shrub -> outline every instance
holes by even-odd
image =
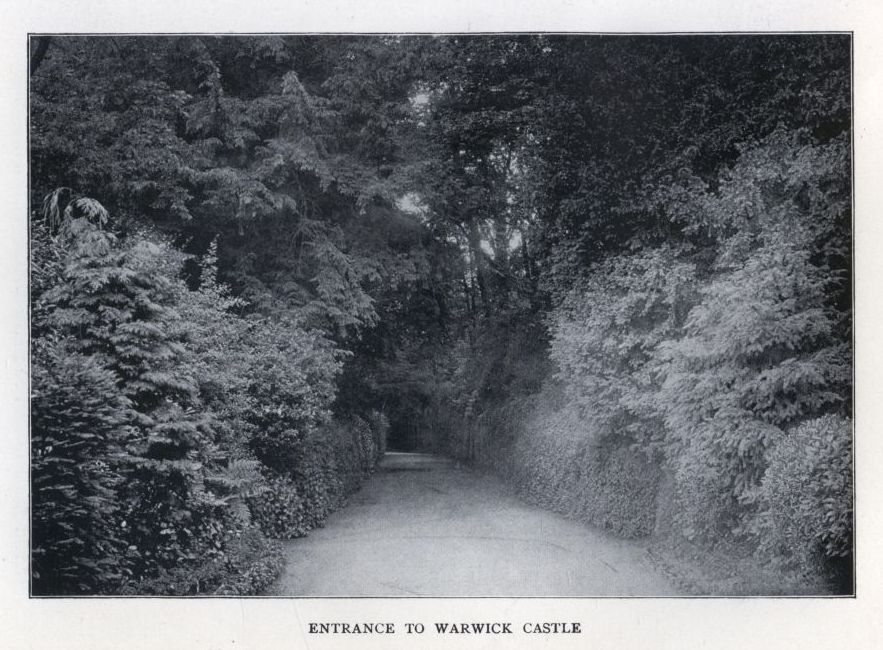
[[[741,159],[721,177],[717,192],[698,195],[695,210],[703,216],[698,227],[717,240],[717,257],[700,292],[700,299],[687,316],[682,332],[656,346],[652,368],[662,380],[654,401],[668,432],[668,457],[675,470],[682,528],[688,537],[712,541],[723,537],[744,538],[760,508],[761,479],[768,473],[767,454],[774,440],[796,422],[849,408],[851,354],[842,314],[831,299],[843,289],[842,250],[838,249],[845,204],[840,170],[847,154],[840,140],[824,147],[800,141],[800,137],[774,133],[764,144],[743,151]]]
[[[121,595],[155,595],[178,596],[207,595],[241,596],[256,595],[265,591],[280,574],[283,564],[281,549],[278,543],[268,540],[254,527],[232,533],[223,551],[211,559],[192,566],[164,569],[156,576],[127,586],[120,591]]]
[[[679,259],[676,249],[662,247],[608,259],[592,267],[569,291],[559,293],[559,303],[547,319],[551,335],[550,353],[558,371],[538,398],[536,414],[521,422],[510,420],[508,428],[520,431],[509,463],[524,494],[540,504],[631,538],[649,535],[654,529],[660,453],[666,434],[654,400],[658,385],[657,376],[650,372],[654,351],[659,343],[677,334],[695,297],[695,267]],[[507,427],[494,422],[493,428],[504,431]],[[556,385],[562,394],[555,399]]]
[[[196,375],[201,395],[217,421],[216,430],[221,453],[229,459],[254,458],[258,461],[263,484],[243,497],[254,523],[268,536],[281,539],[300,537],[321,523],[360,484],[377,460],[377,440],[384,440],[387,424],[382,415],[372,416],[371,425],[358,418],[331,421],[329,409],[335,396],[335,380],[341,368],[340,354],[320,332],[306,330],[299,321],[281,313],[270,317],[237,314],[248,306],[232,296],[228,288],[217,279],[217,242],[213,242],[201,262],[200,287],[181,296],[181,311],[186,320],[190,364]]]
[[[45,292],[61,281],[64,266],[63,262],[64,250],[50,232],[44,219],[36,219],[31,221],[29,284],[30,290],[31,322],[31,336],[33,340],[51,333],[51,327],[48,321],[51,316],[51,306],[45,305],[40,299]]]
[[[108,215],[97,202],[77,198],[63,213],[56,238],[40,237],[35,259],[32,424],[32,455],[34,547],[34,593],[128,593],[167,575],[190,585],[207,565],[223,556],[232,532],[245,524],[241,500],[254,486],[228,474],[241,449],[218,449],[218,422],[198,399],[197,388],[186,368],[194,356],[186,349],[187,335],[177,310],[188,293],[177,277],[182,256],[160,241],[151,241],[140,233],[125,241],[105,230]],[[223,465],[232,454],[233,464]]]
[[[52,309],[50,321],[56,331],[69,337],[69,351],[90,357],[114,374],[119,391],[131,404],[125,412],[134,431],[124,451],[128,461],[125,477],[116,494],[125,515],[125,537],[135,562],[135,574],[145,575],[195,557],[203,548],[218,546],[218,521],[224,517],[223,506],[203,487],[203,462],[212,456],[213,448],[204,414],[198,409],[197,390],[181,362],[184,351],[182,338],[176,329],[177,282],[169,274],[169,256],[163,246],[143,240],[122,242],[85,218],[63,221],[59,236],[67,248],[62,280],[44,293],[40,300]]]
[[[253,521],[266,536],[276,539],[291,539],[304,536],[310,529],[306,511],[305,499],[292,479],[283,477],[275,477],[267,480],[267,489],[260,494],[247,498]]]
[[[542,404],[533,417],[520,424],[518,437],[510,451],[506,469],[507,476],[516,483],[522,495],[532,502],[580,520],[612,531],[624,537],[642,537],[653,533],[656,513],[656,495],[660,472],[657,466],[631,447],[623,445],[621,439],[601,435],[591,422],[587,423],[572,406],[552,410]]]
[[[703,487],[690,487],[692,494],[683,500],[695,510],[698,492],[710,489],[717,493],[711,498],[722,507],[706,510],[707,516],[692,517],[690,528],[697,526],[714,536],[726,529],[742,530],[740,510],[750,515],[765,468],[765,452],[782,429],[797,418],[811,416],[843,402],[843,382],[848,372],[848,355],[842,346],[829,343],[833,325],[824,312],[821,271],[809,263],[809,252],[800,246],[799,235],[792,230],[791,239],[774,241],[756,250],[740,267],[721,276],[704,288],[702,302],[690,312],[683,336],[659,347],[659,372],[666,378],[656,399],[674,443],[678,476]]]
[[[649,536],[653,532],[656,514],[657,491],[660,475],[659,466],[647,460],[645,456],[630,447],[621,446],[611,450],[599,458],[586,457],[580,479],[575,490],[578,502],[576,513],[580,519],[606,528],[623,537],[629,538]]]
[[[344,478],[338,465],[338,461],[326,439],[326,431],[320,430],[305,448],[302,455],[292,470],[293,481],[303,496],[306,530],[321,526],[325,519],[340,503],[344,490],[343,484]]]
[[[93,536],[115,546],[122,539],[126,551],[103,554],[112,563],[117,555],[125,556],[126,580],[176,565],[215,545],[224,506],[204,490],[201,460],[211,456],[212,445],[196,400],[196,390],[179,363],[183,348],[175,327],[176,282],[168,273],[167,257],[161,247],[143,240],[124,242],[103,229],[108,216],[97,202],[80,198],[70,205],[86,205],[80,218],[69,206],[61,223],[56,245],[60,251],[59,270],[35,300],[43,340],[58,340],[50,363],[66,381],[92,380],[105,394],[104,418],[113,410],[117,428],[127,433],[113,435],[113,462],[104,461],[110,453],[102,427],[82,434],[96,446],[94,461],[84,465],[96,471],[104,487],[97,494],[82,494],[82,507],[95,510],[100,499],[114,502],[105,512],[94,511],[93,519],[107,519],[100,525],[69,513],[57,524],[66,529],[68,543]],[[73,431],[83,422],[96,422],[92,414],[75,415],[77,394],[57,384],[57,376],[36,372],[34,408],[37,477],[50,489],[65,490],[68,483],[56,472],[73,459],[55,459],[55,454],[70,453],[70,442],[43,444],[42,436],[67,438],[62,418]],[[96,403],[84,386],[76,389],[85,403]],[[79,587],[87,591],[111,586],[85,582]],[[49,583],[65,580],[61,575],[42,576]],[[70,356],[71,362],[60,362],[62,356]],[[64,415],[51,414],[61,408]],[[38,338],[35,349],[44,344]]]
[[[254,520],[268,536],[281,539],[290,539],[303,536],[315,527],[321,527],[329,514],[341,505],[350,494],[359,488],[372,471],[378,457],[375,439],[382,435],[387,423],[381,415],[370,418],[377,429],[357,415],[344,419],[334,419],[313,431],[298,447],[297,456],[284,474],[279,474],[267,467],[269,489],[248,499]]]
[[[824,558],[846,558],[852,554],[853,484],[852,457],[852,420],[830,415],[802,423],[781,437],[769,452],[769,465],[762,482],[762,496],[766,507],[761,530],[768,536],[763,548],[799,564],[809,564]]]
[[[222,452],[229,458],[256,458],[268,487],[245,498],[255,521],[268,536],[287,539],[301,536],[319,524],[340,501],[336,463],[341,461],[339,448],[323,444],[330,406],[335,394],[334,381],[340,369],[339,354],[320,333],[305,330],[299,322],[279,313],[271,317],[237,315],[247,305],[230,295],[229,289],[217,280],[217,245],[214,241],[202,261],[199,289],[185,294],[182,311],[188,319],[192,366],[197,371],[199,391],[221,425],[216,427]]]
[[[93,358],[67,353],[59,343],[39,339],[34,342],[32,361],[32,459],[31,463],[33,548],[32,555],[33,593],[38,594],[111,593],[132,573],[133,559],[128,549],[125,513],[117,495],[129,468],[122,452],[134,433],[126,415],[131,403],[118,391],[116,376]]]
[[[568,396],[600,432],[622,438],[624,443],[640,441],[647,448],[662,441],[663,430],[653,398],[658,387],[655,375],[649,371],[653,351],[661,342],[678,333],[687,312],[695,299],[695,270],[693,265],[679,260],[674,249],[663,247],[634,254],[615,257],[597,265],[565,295],[561,303],[549,316],[549,326],[552,333],[550,353],[557,366],[557,377]]]
[[[758,545],[768,561],[773,547],[827,547],[828,557],[841,557],[850,544],[850,491],[842,487],[850,475],[844,434],[823,434],[834,425],[811,425],[813,433],[789,433],[800,423],[833,413],[849,414],[851,381],[850,314],[848,307],[848,147],[842,137],[820,145],[803,133],[775,132],[761,143],[742,147],[740,158],[720,175],[713,187],[694,177],[667,209],[672,220],[684,227],[685,242],[611,256],[589,268],[568,288],[552,287],[557,304],[546,321],[552,336],[550,350],[568,406],[542,410],[521,433],[505,466],[526,493],[541,504],[604,525],[623,534],[643,534],[652,530],[656,485],[663,464],[671,471],[673,530],[707,548],[720,544]],[[798,475],[823,471],[826,462],[838,474],[813,479],[827,486],[796,502]],[[477,430],[500,429],[485,414],[475,419]],[[815,436],[828,441],[800,449],[795,442]],[[767,512],[774,502],[789,515]]]
[[[257,595],[263,593],[278,577],[282,571],[283,563],[281,548],[278,543],[268,540],[257,531],[252,529],[235,538],[229,546],[228,556],[225,561],[227,570],[223,579],[213,592],[218,595]]]
[[[303,454],[293,469],[292,476],[304,496],[307,522],[310,528],[320,526],[331,512],[340,506],[349,495],[357,489],[373,470],[377,457],[374,435],[368,423],[357,415],[342,419],[335,419],[315,431],[306,443]]]

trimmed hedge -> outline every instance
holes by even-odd
[[[322,525],[329,514],[343,505],[347,497],[359,488],[365,479],[370,476],[381,453],[389,425],[385,416],[372,412],[367,421],[357,416],[344,420],[335,420],[313,432],[303,444],[301,453],[287,473],[281,475],[271,474],[267,481],[267,489],[249,498],[248,503],[253,519],[265,534],[275,539],[291,539],[304,536],[311,530]]]
[[[628,539],[652,534],[655,525],[657,492],[660,475],[659,467],[614,437],[600,438],[571,406],[558,410],[542,409],[519,428],[516,441],[507,454],[506,473],[526,500],[583,522],[602,527]]]
[[[657,489],[660,477],[659,465],[648,462],[644,456],[628,447],[618,447],[602,458],[592,458],[588,453],[585,458],[585,470],[576,488],[577,514],[580,520],[587,521],[608,529],[623,537],[632,538],[649,536],[653,531],[656,518]]]
[[[247,500],[253,521],[258,525],[261,531],[269,537],[277,539],[290,539],[303,536],[309,529],[306,523],[305,506],[303,497],[300,493],[295,482],[289,478],[281,477],[275,477],[267,480],[267,489],[258,495],[251,497]]]

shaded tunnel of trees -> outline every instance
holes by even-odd
[[[820,579],[834,592],[852,589],[852,408],[850,38],[844,35],[594,36],[537,35],[474,36],[42,36],[31,39],[30,85],[33,581],[34,593],[256,593],[279,572],[275,539],[304,535],[358,487],[384,449],[445,453],[497,471],[529,500],[627,536],[665,540],[670,553],[721,548],[775,571],[777,588],[799,592]]]

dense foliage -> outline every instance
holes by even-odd
[[[515,316],[523,323],[503,340],[474,337],[464,390],[473,416],[466,433],[453,436],[454,450],[500,469],[532,500],[625,534],[665,534],[674,548],[731,548],[795,567],[812,555],[817,575],[833,572],[832,589],[851,589],[848,560],[824,540],[846,540],[851,519],[851,474],[841,471],[851,445],[851,290],[848,47],[835,38],[655,39],[537,38],[504,39],[491,62],[474,53],[471,63],[493,78],[499,64],[527,56],[534,62],[526,74],[478,87],[453,85],[446,93],[457,95],[459,135],[475,123],[484,140],[472,148],[456,144],[484,161],[464,166],[478,192],[493,186],[504,206],[493,218],[522,224],[517,239],[523,264],[513,270],[510,259],[492,247],[485,262],[497,274],[503,259],[522,306],[513,313],[511,296],[493,308],[484,328],[499,335],[501,319]],[[788,478],[784,463],[797,449],[781,441],[803,439],[805,424],[827,414],[841,418],[825,444],[809,445],[805,466],[839,468],[812,497]],[[545,323],[554,370],[546,375],[544,390],[526,386],[510,368],[525,366],[540,370],[530,322]],[[493,147],[514,148],[517,161],[499,181],[478,173],[500,157]],[[815,523],[795,535],[797,518]],[[488,242],[499,226],[488,217]],[[514,343],[522,352],[514,361],[507,350]],[[476,262],[475,281],[481,289],[481,264]]]
[[[280,570],[279,552],[257,530],[279,537],[301,536],[321,521],[372,469],[379,449],[373,432],[364,421],[358,429],[331,421],[328,409],[334,396],[332,380],[340,368],[333,348],[319,333],[236,315],[229,310],[240,305],[214,277],[213,247],[203,264],[201,288],[191,292],[179,278],[181,255],[142,233],[123,240],[68,210],[57,238],[46,241],[45,234],[35,235],[37,259],[59,260],[55,279],[46,278],[35,300],[32,414],[34,517],[34,590],[38,593],[251,593],[265,588]],[[300,517],[296,526],[281,530],[271,522],[293,516]],[[288,501],[268,505],[267,495],[281,492]],[[384,422],[376,421],[376,437],[382,437]],[[297,510],[289,507],[291,499],[300,499]]]
[[[563,402],[560,396],[542,394],[534,398],[531,410],[526,415],[526,425],[517,429],[517,436],[511,447],[506,472],[525,499],[577,519],[594,523],[625,537],[642,537],[652,533],[655,525],[657,505],[657,488],[661,470],[644,455],[637,453],[621,440],[607,438],[591,423],[587,424],[578,409]]]
[[[734,549],[787,572],[811,563],[816,577],[833,573],[847,591],[852,548],[850,66],[849,37],[836,35],[670,36],[453,36],[37,37],[31,65],[31,196],[34,207],[31,254],[34,590],[43,593],[182,593],[263,589],[278,565],[278,550],[265,539],[305,535],[357,488],[389,441],[396,448],[445,451],[498,470],[530,500],[627,536],[656,535],[673,549]]]
[[[34,593],[220,593],[263,590],[279,569],[279,553],[258,531],[281,537],[300,536],[323,520],[368,475],[385,440],[386,419],[368,409],[331,416],[343,356],[341,344],[377,319],[371,290],[395,279],[410,247],[388,248],[386,238],[362,236],[393,209],[395,180],[389,172],[399,155],[389,131],[408,103],[395,76],[380,90],[374,66],[352,52],[395,58],[384,48],[343,39],[83,38],[42,37],[33,69],[31,152],[34,205],[46,198],[34,224],[32,253]],[[356,85],[364,95],[354,103]]]

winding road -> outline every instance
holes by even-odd
[[[676,590],[652,567],[641,542],[626,541],[518,500],[498,479],[466,469],[449,460],[425,454],[386,453],[374,474],[344,508],[329,517],[324,528],[313,531],[306,537],[284,543],[288,566],[268,595],[308,597],[335,596],[495,596],[532,597],[675,596]]]

